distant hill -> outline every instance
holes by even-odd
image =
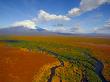
[[[16,27],[12,27],[0,29],[0,35],[57,35],[57,33],[56,32],[52,32],[42,28],[38,27],[35,28],[37,29],[32,29],[22,26],[18,26]]]
[[[108,34],[109,35],[105,34],[93,33],[81,33],[83,34],[79,33],[73,33],[75,34],[71,33],[68,33],[56,32],[49,31],[49,30],[38,27],[35,28],[37,29],[32,29],[22,26],[18,26],[14,27],[4,28],[0,29],[0,35],[28,35],[26,36],[31,35],[57,35],[70,36],[84,36],[89,37],[87,36],[94,37],[107,37],[108,38],[109,37],[110,39],[110,35]]]

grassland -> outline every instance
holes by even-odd
[[[12,36],[10,37],[2,37],[0,41],[4,43],[9,47],[12,47],[21,49],[26,50],[30,52],[33,51],[35,52],[46,53],[53,57],[57,58],[59,63],[49,65],[45,65],[47,66],[43,68],[46,68],[45,71],[42,71],[42,75],[39,78],[43,80],[39,80],[39,82],[61,82],[59,81],[66,82],[82,82],[86,81],[91,82],[105,82],[110,80],[110,68],[109,70],[110,64],[110,39],[106,38],[97,38],[90,37],[92,38],[86,37],[76,37],[58,36],[19,36]],[[38,82],[38,78],[37,76],[40,76],[37,74],[35,74],[36,78],[33,79],[35,80],[33,81]],[[104,71],[103,69],[104,66]],[[42,67],[41,70],[43,69]],[[104,78],[103,76],[104,74]],[[106,77],[106,80],[105,79]]]

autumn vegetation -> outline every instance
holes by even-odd
[[[95,58],[99,61],[104,65],[104,70],[103,68],[102,72],[104,76],[107,81],[110,81],[110,39],[108,38],[90,37],[82,37],[64,36],[7,36],[1,38],[1,46],[0,53],[6,54],[4,50],[8,51],[9,50],[9,53],[18,53],[15,55],[9,55],[8,53],[8,56],[10,56],[14,59],[11,60],[17,59],[16,58],[23,60],[22,62],[21,60],[17,66],[23,67],[21,63],[21,66],[20,63],[27,62],[29,62],[26,60],[28,60],[35,63],[33,63],[33,69],[30,68],[28,71],[30,70],[34,72],[34,74],[31,76],[30,77],[31,79],[27,81],[26,82],[31,82],[33,76],[34,79],[33,80],[35,82],[47,82],[50,76],[51,71],[50,70],[52,67],[57,66],[58,66],[58,68],[55,69],[55,74],[52,79],[52,82],[59,82],[59,80],[62,80],[62,82],[72,82],[72,81],[76,82],[80,82],[85,78],[91,82],[101,82],[101,80],[97,73],[93,71],[95,71],[95,66],[96,60],[92,59]],[[57,65],[59,65],[62,60],[64,64],[64,66],[59,66]],[[39,68],[39,71],[37,72],[32,70],[34,70],[38,68]],[[29,67],[31,66],[26,65],[25,67]],[[0,55],[1,57],[1,59],[3,59],[2,55]],[[27,56],[30,59],[26,59]],[[2,61],[1,64],[3,64],[5,65]],[[2,77],[5,77],[3,74],[2,75]],[[21,55],[21,54],[25,54],[26,55]],[[43,60],[42,62],[39,60]],[[34,64],[35,65],[37,66],[34,67]],[[26,74],[23,76],[27,76]],[[25,81],[26,80],[22,81],[23,82],[25,82]],[[10,50],[8,49],[11,49],[11,52]],[[36,59],[37,57],[38,59],[38,60]],[[5,44],[5,49],[4,47]],[[27,69],[22,69],[25,70]],[[19,72],[21,71],[20,69]],[[6,57],[7,58],[7,54]],[[35,57],[35,61],[34,59]]]

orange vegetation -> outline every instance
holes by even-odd
[[[46,54],[36,53],[38,52],[34,52],[30,51],[32,52],[26,50],[26,51],[21,49],[10,47],[5,46],[5,44],[1,44],[0,42],[0,82],[32,82],[34,77],[35,73],[37,73],[42,66],[46,64],[52,63],[58,61],[55,58],[51,57],[45,53]]]

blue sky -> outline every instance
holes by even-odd
[[[110,0],[0,0],[0,28],[3,28],[12,26],[23,25],[31,28],[31,25],[33,29],[36,26],[50,30],[55,31],[65,32],[80,33],[88,33],[93,32],[106,33],[110,33]]]

